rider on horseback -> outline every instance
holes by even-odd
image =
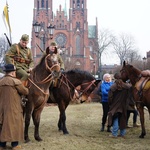
[[[27,47],[27,45],[29,42],[29,36],[27,34],[23,34],[21,38],[19,43],[17,44],[13,44],[7,52],[6,55],[5,60],[6,58],[6,64],[14,64],[16,68],[16,72],[17,78],[19,78],[26,87],[27,85],[27,80],[29,76],[30,71],[31,72],[34,65],[33,62],[32,54],[30,48]]]
[[[57,46],[58,45],[54,42],[51,42],[50,46],[46,48],[46,54],[56,54],[57,56],[58,62],[60,66],[60,71],[63,72],[64,70],[64,63],[61,56],[58,51]],[[55,80],[51,81],[54,83],[52,85],[51,83],[51,87],[52,89],[54,85],[55,88],[57,85],[58,80],[57,80],[60,75],[59,73],[58,76],[57,74]]]
[[[60,70],[63,71],[64,71],[64,63],[61,56],[60,55],[57,48],[57,44],[55,42],[51,42],[50,46],[46,48],[46,54],[54,54],[52,53],[57,54],[58,61],[60,64]]]

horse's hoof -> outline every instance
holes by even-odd
[[[28,137],[26,140],[25,138],[25,143],[31,142],[30,141],[30,139]]]
[[[39,142],[43,140],[39,137],[35,137],[35,141],[36,140]]]
[[[144,138],[144,136],[142,135],[140,135],[139,138]]]
[[[68,135],[69,134],[68,130],[67,132],[63,132],[64,135]]]
[[[140,135],[139,138],[143,138],[145,137]]]

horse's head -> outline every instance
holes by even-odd
[[[93,80],[89,82],[90,81],[82,83],[80,86],[80,92],[81,102],[83,102],[87,100],[89,96],[92,92],[97,86],[98,84],[101,80],[94,80],[96,79]]]
[[[137,83],[136,82],[139,78],[139,76],[141,72],[140,70],[136,68],[129,64],[126,64],[125,60],[123,63],[123,66],[121,70],[120,71],[122,80],[125,82],[125,80],[126,82],[129,78],[131,82],[133,84]]]
[[[60,66],[58,60],[57,54],[48,54],[45,59],[45,62],[47,70],[49,70],[51,72],[59,72],[60,70]]]

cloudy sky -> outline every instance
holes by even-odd
[[[150,0],[87,0],[88,18],[88,24],[91,25],[95,25],[95,19],[97,16],[98,20],[99,29],[104,28],[111,30],[115,33],[117,34],[124,33],[131,34],[134,38],[138,49],[142,57],[146,56],[146,52],[150,50],[150,7],[149,9],[150,4]],[[9,7],[9,14],[12,31],[11,36],[12,34],[12,43],[16,43],[20,40],[20,36],[25,33],[31,35],[32,22],[33,18],[33,12],[34,0],[7,0]],[[103,55],[103,63],[119,63],[118,59],[114,56],[113,58],[112,55],[108,53],[107,55]],[[60,4],[61,4],[63,8],[65,4],[65,0],[53,0],[54,12],[58,9]],[[3,22],[2,17],[0,17],[0,35],[2,35],[7,32]],[[5,6],[6,2],[6,0],[1,0],[0,3],[0,14],[2,14],[4,6]],[[67,6],[68,10],[69,8],[69,1],[71,0],[66,0]],[[108,57],[110,62],[104,60],[108,60]]]

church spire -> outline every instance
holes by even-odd
[[[67,11],[66,0],[65,0],[65,4],[64,11],[65,16],[67,16]]]

